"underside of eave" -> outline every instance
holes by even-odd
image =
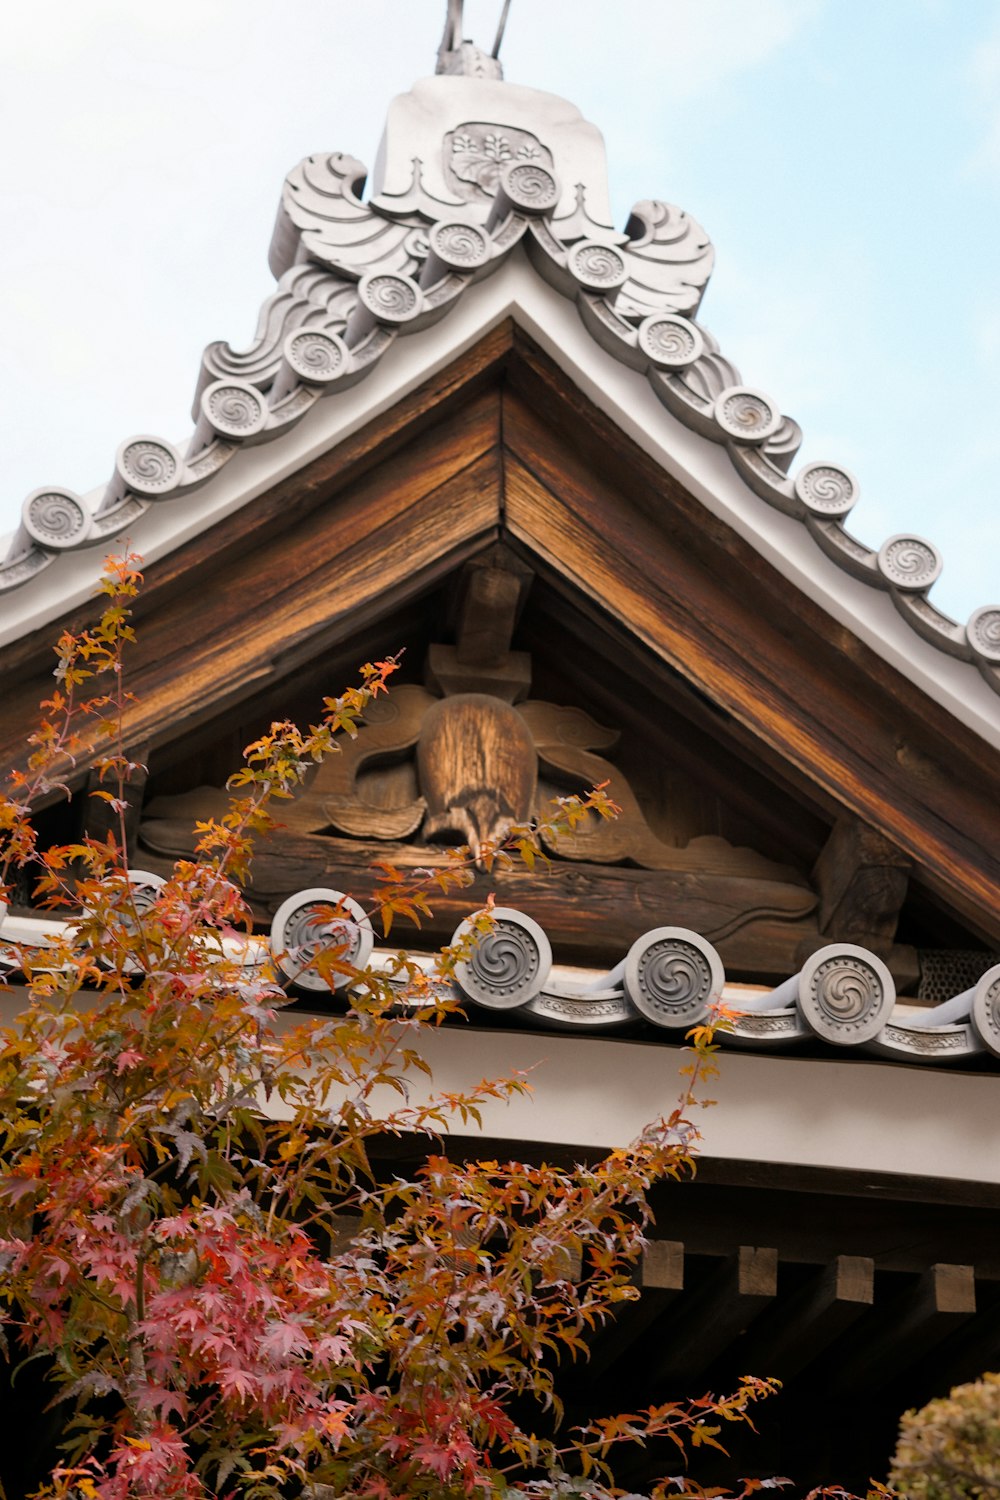
[[[914,861],[925,883],[989,937],[995,936],[998,889],[995,862],[979,841],[991,815],[996,756],[986,745],[785,580],[744,541],[681,488],[566,379],[565,374],[509,321],[443,372],[343,444],[151,568],[140,609],[131,683],[139,701],[128,713],[126,732],[130,744],[160,746],[279,684],[443,581],[493,540],[506,536],[581,618],[638,661],[652,691],[670,698],[687,689],[733,737],[832,815],[847,809],[880,830]],[[3,751],[14,760],[45,684],[48,631],[5,652],[10,684]]]

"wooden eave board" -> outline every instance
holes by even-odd
[[[131,656],[128,743],[160,746],[263,692],[407,600],[433,588],[494,539],[505,536],[581,617],[581,626],[618,639],[654,692],[688,690],[735,742],[830,813],[850,811],[880,830],[914,860],[923,881],[983,932],[996,933],[999,886],[995,853],[983,839],[996,822],[996,753],[779,574],[752,546],[704,508],[575,388],[563,372],[509,321],[359,433],[152,567],[137,613],[139,641]],[[5,651],[6,702],[0,741],[9,762],[16,761],[50,679],[52,629],[18,641]]]

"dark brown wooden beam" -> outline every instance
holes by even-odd
[[[652,1331],[662,1339],[662,1347],[651,1357],[652,1373],[656,1379],[697,1381],[709,1367],[748,1326],[777,1293],[778,1255],[774,1248],[741,1246],[736,1256],[725,1262],[701,1289],[679,1305],[676,1318],[668,1314]]]
[[[470,566],[466,571],[466,578],[456,635],[456,657],[463,666],[497,666],[510,650],[517,613],[522,594],[521,579],[511,571],[495,567]]]
[[[868,1257],[840,1255],[788,1299],[780,1301],[757,1321],[750,1333],[743,1356],[745,1366],[759,1374],[788,1380],[816,1359],[854,1322],[872,1305],[874,1298],[874,1261]]]
[[[677,1241],[650,1241],[644,1250],[635,1274],[634,1284],[640,1295],[635,1301],[621,1303],[613,1320],[596,1332],[589,1341],[590,1355],[586,1368],[586,1379],[591,1380],[602,1374],[628,1354],[642,1334],[675,1300],[684,1289],[684,1244]]]
[[[785,978],[794,971],[798,942],[816,931],[809,889],[745,877],[699,872],[652,871],[557,861],[535,874],[522,870],[477,875],[474,885],[457,892],[433,895],[434,916],[422,925],[423,940],[448,940],[469,911],[495,891],[498,903],[523,909],[541,923],[562,958],[617,962],[636,938],[669,920],[695,930],[716,945],[728,970]],[[371,861],[388,858],[402,870],[427,867],[427,847],[300,836],[285,831],[259,845],[249,894],[258,918],[267,921],[285,897],[312,886],[334,886],[370,906],[378,878]],[[143,866],[155,873],[169,872],[175,858],[190,848],[190,823],[158,820],[144,826]]]
[[[972,1317],[976,1309],[975,1275],[973,1266],[939,1263],[928,1269],[913,1286],[891,1299],[873,1327],[869,1324],[860,1328],[849,1352],[837,1364],[833,1380],[834,1389],[841,1392],[876,1389],[900,1369],[925,1355],[961,1323]]]
[[[1000,1370],[1000,1287],[995,1283],[984,1288],[980,1282],[977,1286],[978,1299],[987,1303],[975,1316],[962,1321],[941,1343],[935,1346],[925,1361],[920,1372],[928,1389],[943,1395],[955,1385],[978,1379],[984,1372]]]

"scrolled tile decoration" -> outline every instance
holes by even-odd
[[[798,977],[797,1005],[806,1023],[817,1036],[835,1045],[855,1045],[874,1040],[887,1022],[895,1001],[895,987],[888,968],[875,954],[857,945],[841,943],[823,947],[809,958]]]
[[[487,1009],[506,1010],[523,1006],[540,994],[548,976],[552,961],[551,946],[542,928],[528,916],[514,909],[497,907],[493,912],[493,930],[474,940],[467,957],[455,966],[455,981],[462,996]],[[470,923],[462,923],[455,934],[452,943],[464,942],[470,929]]]
[[[263,399],[255,389],[242,383],[221,381],[212,384],[204,392],[201,399],[202,411],[211,428],[222,437],[238,442],[259,433],[266,424],[268,413]]]
[[[970,617],[966,627],[967,637],[974,651],[988,662],[1000,665],[1000,606],[984,606],[974,611]]]
[[[613,248],[600,241],[580,241],[569,251],[568,260],[569,268],[578,281],[590,291],[610,293],[623,285],[627,277],[627,265],[623,256]]]
[[[585,1033],[617,1030],[645,1019],[668,1033],[678,1033],[701,1020],[724,989],[725,976],[719,955],[707,940],[686,928],[656,928],[637,939],[620,965],[581,988],[580,974],[551,972],[552,950],[541,927],[523,912],[500,907],[493,930],[473,940],[466,959],[456,966],[455,981],[431,979],[431,990],[445,999],[457,995],[488,1010],[517,1010],[527,1023]],[[1000,1059],[1000,963],[992,965],[974,984],[934,1009],[918,1014],[894,1010],[895,990],[887,968],[875,954],[854,944],[836,943],[817,951],[799,973],[753,1001],[753,1009],[735,1011],[731,1029],[719,1034],[723,1045],[780,1050],[813,1035],[826,1043],[928,1064],[981,1059],[983,1047]],[[274,915],[269,948],[282,981],[304,992],[334,994],[350,986],[350,974],[327,981],[312,966],[320,947],[337,947],[350,967],[362,970],[372,958],[375,937],[364,909],[335,889],[310,888],[289,897]],[[129,875],[130,891],[121,886],[103,942],[105,963],[115,963],[116,931],[133,932],[132,907],[144,912],[155,904],[163,878],[136,870]],[[11,930],[16,924],[0,903],[0,968],[3,964],[6,938],[13,968],[19,968],[18,949],[36,947]],[[243,960],[246,969],[258,970],[264,955],[260,939],[247,939]],[[396,987],[398,1004],[423,1003],[427,992],[411,995],[404,984]],[[457,929],[452,942],[464,942],[476,929],[471,918]],[[138,972],[142,961],[132,952],[122,955],[125,972]],[[71,932],[80,922],[52,923]],[[729,1004],[739,1007],[739,993],[730,993]],[[37,950],[37,963],[44,968],[44,950]]]
[[[166,494],[177,487],[181,476],[182,462],[172,446],[156,438],[138,437],[128,441],[119,447],[115,468],[128,489],[142,496],[157,498]]]
[[[643,320],[638,329],[637,335],[639,347],[655,367],[667,370],[679,370],[691,365],[706,352],[706,341],[700,329],[689,320],[678,314],[653,314]]]
[[[287,335],[283,347],[284,357],[290,367],[303,382],[314,384],[325,384],[340,377],[345,370],[349,357],[343,341],[334,334],[320,330],[306,328]]]
[[[877,562],[880,574],[891,584],[904,591],[923,591],[929,588],[940,574],[942,567],[941,556],[933,545],[919,536],[897,535],[888,539],[878,551]]]
[[[831,464],[818,462],[805,465],[797,474],[794,481],[794,490],[797,497],[811,514],[824,518],[841,518],[847,515],[856,503],[859,493],[858,481],[847,470]]]
[[[135,936],[140,919],[155,905],[161,889],[166,883],[164,878],[154,873],[140,870],[130,870],[124,880],[119,880],[118,898],[112,902],[110,919],[105,929],[106,946],[113,948],[121,943],[122,953],[119,964],[123,972],[138,973],[142,967],[141,959],[134,953],[126,954],[124,944]],[[83,915],[89,919],[94,914],[86,908]]]
[[[637,1011],[655,1025],[672,1029],[683,1029],[705,1018],[714,1000],[719,998],[725,982],[724,967],[714,947],[698,934],[684,928],[660,927],[646,933],[633,944],[625,960],[623,982],[626,995]]]
[[[732,387],[722,391],[716,400],[714,408],[715,421],[727,436],[739,442],[758,443],[773,435],[781,425],[782,414],[775,404],[763,393],[747,387]]]
[[[79,545],[87,533],[91,518],[82,501],[69,490],[46,488],[34,492],[26,498],[22,510],[22,523],[25,530],[35,543],[44,548],[58,551]]]
[[[355,968],[363,968],[370,959],[374,944],[374,936],[367,914],[357,902],[336,889],[310,888],[294,894],[280,905],[271,924],[271,949],[280,972],[298,988],[327,994],[346,989],[352,980],[349,974],[322,975],[313,962],[322,950],[336,950],[337,959]]]
[[[359,302],[378,320],[392,325],[408,322],[419,314],[423,305],[420,289],[410,277],[393,273],[375,273],[362,277],[358,289]]]
[[[449,269],[461,272],[469,272],[483,267],[490,259],[490,244],[487,235],[477,227],[462,221],[444,221],[433,226],[429,236],[429,250]]]
[[[559,199],[559,185],[554,175],[543,166],[532,162],[507,163],[500,171],[500,186],[513,206],[524,213],[541,215],[549,212],[556,207]]]
[[[994,1055],[1000,1057],[1000,963],[989,969],[977,983],[971,1006],[971,1021],[976,1034],[985,1047]]]

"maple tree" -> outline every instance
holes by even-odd
[[[457,1008],[449,982],[464,947],[445,948],[431,966],[399,951],[361,969],[348,963],[343,911],[329,912],[328,940],[308,960],[347,997],[336,1015],[296,1013],[241,895],[257,839],[280,821],[281,805],[387,687],[395,662],[364,667],[361,684],[326,702],[320,722],[306,731],[280,722],[248,749],[227,816],[198,825],[199,848],[150,899],[131,878],[125,842],[126,786],[135,769],[123,752],[124,662],[140,575],[128,557],[109,560],[99,624],[58,641],[56,683],[26,763],[0,801],[0,898],[20,869],[36,870],[38,896],[72,912],[41,949],[12,944],[6,960],[23,975],[23,1011],[0,1039],[0,1330],[11,1362],[44,1357],[62,1433],[60,1453],[38,1495],[123,1500],[139,1497],[437,1497],[616,1493],[613,1466],[619,1447],[663,1437],[681,1451],[720,1443],[724,1423],[747,1422],[775,1382],[745,1378],[734,1393],[675,1402],[566,1430],[560,1425],[559,1366],[587,1356],[587,1337],[636,1294],[630,1278],[649,1218],[645,1192],[657,1178],[687,1174],[696,1134],[687,1117],[712,1063],[712,1030],[696,1030],[687,1082],[675,1112],[595,1165],[574,1168],[448,1159],[439,1142],[448,1127],[477,1121],[483,1101],[523,1092],[524,1079],[483,1080],[462,1094],[434,1094],[420,1052],[421,1033]],[[60,788],[85,752],[102,778],[98,792],[120,819],[120,834],[42,850],[28,811]],[[436,889],[453,890],[472,879],[467,849],[409,880],[386,868],[376,910],[387,934],[395,919],[421,920]],[[565,832],[586,816],[614,814],[604,789],[559,802],[547,823],[512,828],[502,842],[476,851],[486,866],[536,858],[541,833]],[[373,1138],[426,1139],[426,1163],[410,1178],[385,1178],[369,1162]],[[655,1493],[700,1493],[696,1481],[673,1478]],[[490,928],[487,910],[471,924],[466,945]],[[345,1239],[344,1214],[360,1221]]]

